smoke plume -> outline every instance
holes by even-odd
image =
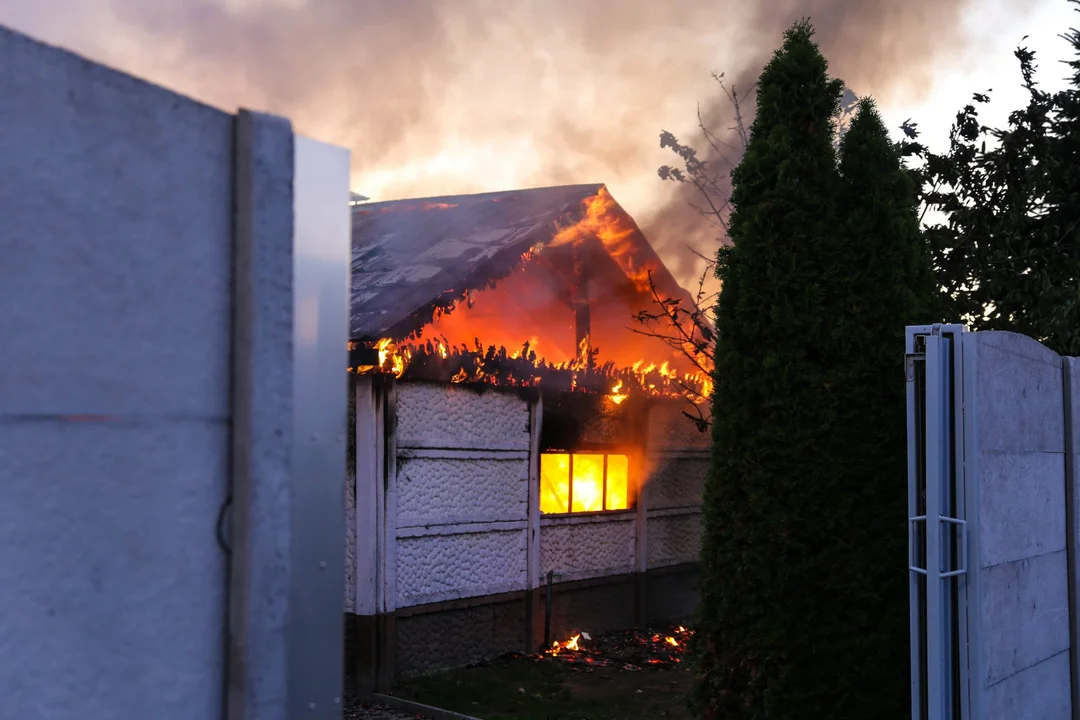
[[[572,183],[606,182],[619,202],[635,215],[679,280],[689,284],[699,266],[687,243],[711,253],[716,235],[687,207],[685,191],[656,177],[656,168],[675,159],[657,146],[658,131],[668,129],[685,141],[694,140],[697,106],[718,131],[730,125],[730,109],[709,73],[723,70],[737,88],[747,88],[792,21],[810,15],[834,73],[859,94],[872,94],[884,102],[916,100],[932,83],[934,65],[961,49],[959,16],[967,0],[771,0],[763,3],[732,0],[443,0],[51,0],[47,3],[0,0],[1,22],[229,110],[242,106],[287,115],[303,134],[350,147],[353,154],[353,189],[378,200]]]

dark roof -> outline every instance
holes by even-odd
[[[441,302],[460,297],[466,291],[481,288],[521,266],[523,253],[550,242],[556,232],[556,221],[563,225],[578,221],[583,201],[601,192],[603,184],[592,184],[529,189],[513,191],[356,204],[352,216],[351,339],[367,340],[385,336],[405,336],[413,317]],[[664,286],[677,285],[638,229],[636,244],[662,267]]]

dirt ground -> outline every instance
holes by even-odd
[[[343,720],[428,720],[422,716],[404,713],[378,705],[368,704],[353,700],[347,699],[344,705],[342,716]]]
[[[632,671],[620,666],[601,667],[585,672],[562,662],[522,657],[502,663],[451,671],[402,683],[395,693],[400,697],[488,720],[638,720],[662,718],[689,720],[685,699],[691,683],[690,673],[683,668],[666,666]]]

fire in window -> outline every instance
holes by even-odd
[[[629,508],[629,460],[626,455],[593,453],[542,453],[540,459],[540,511],[545,514],[591,512],[610,510],[625,510]]]

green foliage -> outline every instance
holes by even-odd
[[[700,717],[718,720],[908,718],[905,428],[902,330],[928,312],[931,283],[911,178],[871,101],[863,101],[837,151],[833,145],[841,88],[814,42],[812,26],[805,20],[792,26],[758,82],[756,116],[743,160],[732,174],[731,245],[718,253],[717,273],[723,284],[718,303],[712,464],[705,495],[700,613],[692,647],[696,686],[692,705]]]
[[[1032,336],[1063,355],[1080,355],[1080,93],[1080,34],[1074,29],[1063,36],[1075,49],[1077,58],[1067,64],[1072,68],[1069,88],[1049,94],[1036,84],[1035,53],[1022,46],[1015,51],[1029,104],[1010,114],[1006,129],[990,129],[979,124],[978,106],[989,102],[989,93],[975,93],[972,102],[960,111],[951,132],[949,149],[940,155],[931,152],[917,141],[918,133],[914,125],[904,124],[909,138],[903,144],[903,153],[924,159],[919,179],[924,185],[922,198],[927,209],[941,213],[945,219],[927,228],[937,274],[945,290],[948,316],[964,319],[973,329],[1007,330]]]

